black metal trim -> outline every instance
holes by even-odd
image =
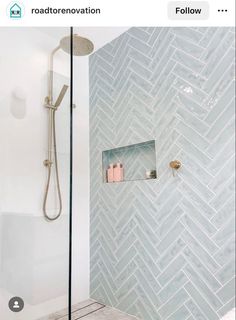
[[[70,27],[70,186],[69,207],[69,269],[68,290],[68,320],[71,320],[72,308],[72,202],[73,180],[73,27]]]

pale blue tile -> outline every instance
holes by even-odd
[[[216,261],[217,261],[219,265],[223,266],[235,256],[235,237],[233,236],[227,241],[225,243],[220,250],[216,253],[214,257]]]
[[[210,93],[213,88],[213,87],[218,81],[218,80],[226,69],[227,69],[229,65],[231,65],[234,60],[235,54],[235,53],[234,49],[229,49],[228,51],[223,57],[220,62],[211,74],[208,80],[204,83],[202,88],[207,92]]]
[[[185,304],[188,309],[194,317],[194,319],[201,320],[207,320],[207,318],[198,307],[192,299],[188,301]]]
[[[214,27],[210,27],[202,38],[199,43],[200,46],[206,48],[204,47],[208,47],[210,42],[212,39],[215,33],[217,32],[218,28]]]
[[[142,259],[140,255],[138,255],[135,259],[135,263],[146,279],[147,279],[148,283],[150,283],[152,284],[152,288],[158,296],[159,298],[159,292],[161,289],[160,285],[157,281],[155,277],[152,272],[151,266],[148,265],[147,262]],[[132,272],[134,272],[134,269],[136,268],[133,268]],[[128,274],[127,275],[128,277]]]
[[[200,210],[191,203],[188,199],[184,198],[181,204],[181,206],[184,210],[186,212],[191,212],[191,218],[193,218],[201,227],[209,236],[216,233],[217,230],[211,222],[203,215],[202,214]]]
[[[158,294],[159,297],[162,302],[165,303],[168,299],[169,301],[170,297],[177,293],[177,292],[185,283],[189,281],[189,280],[186,276],[182,271],[179,271],[169,283],[165,286],[163,288]]]
[[[155,61],[159,61],[160,57],[166,49],[166,47],[170,44],[172,39],[174,38],[173,34],[169,33],[169,28],[160,28],[160,32],[159,32],[158,36],[154,42],[152,49],[149,55],[153,60],[153,61],[152,65]]]
[[[179,222],[177,222],[174,226],[173,224],[171,228],[164,238],[157,247],[156,247],[159,252],[163,252],[177,239],[184,229],[183,225]]]
[[[185,231],[182,236],[183,239],[188,245],[195,254],[200,257],[201,262],[212,272],[214,273],[214,272],[218,271],[219,267],[217,263],[216,262],[206,250],[202,247],[198,241],[193,238],[191,234],[187,231]]]
[[[135,274],[137,281],[136,279],[136,283],[138,280],[139,285],[141,285],[144,291],[147,292],[148,292],[148,298],[156,308],[157,307],[161,304],[160,303],[159,298],[155,291],[153,290],[152,283],[148,282],[140,270],[136,270]]]
[[[158,215],[159,219],[157,220],[161,221],[164,220],[156,232],[159,237],[162,238],[168,233],[172,226],[173,226],[183,213],[183,211],[179,206],[175,206],[179,199],[180,199],[181,195],[177,193],[177,194],[174,193],[172,197],[168,199],[168,200],[165,206],[159,211]]]
[[[191,233],[202,245],[208,252],[212,254],[216,252],[219,248],[216,245],[201,229],[195,222],[195,221],[191,219],[188,215],[185,214],[181,219],[181,221],[184,225]]]
[[[162,271],[172,260],[173,260],[175,256],[179,254],[186,245],[184,241],[180,238],[173,243],[173,244],[169,246],[165,253],[158,259],[157,264]],[[168,234],[167,235],[168,237]]]
[[[219,116],[214,124],[206,135],[207,139],[212,140],[220,133],[221,129],[222,128],[234,117],[235,111],[235,99],[232,99],[228,106],[226,106],[223,113]]]
[[[231,45],[232,44],[234,39],[234,35],[232,33],[228,32],[221,43],[218,49],[213,51],[213,54],[210,55],[210,57],[208,56],[205,58],[209,61],[208,62],[201,74],[205,77],[208,78],[214,70],[216,66],[219,62],[222,57]]]
[[[206,81],[205,78],[202,77],[196,73],[178,63],[177,63],[176,67],[173,69],[173,73],[182,78],[194,86],[196,86],[200,88],[203,88]]]
[[[151,50],[151,47],[147,44],[136,39],[137,38],[131,37],[130,37],[128,41],[128,44],[132,47],[136,49],[142,53],[146,55],[148,55]]]
[[[189,296],[185,290],[183,289],[180,290],[180,291],[165,304],[159,309],[159,314],[165,319],[170,315],[177,309],[187,300],[188,300]]]
[[[144,31],[140,28],[130,28],[127,32],[127,33],[136,38],[144,42],[148,42],[149,38],[150,37],[148,33]]]
[[[235,200],[233,195],[230,200],[223,205],[223,206],[212,219],[211,221],[219,230],[225,222],[226,221],[232,216],[233,217],[235,213]]]
[[[145,307],[146,310],[153,319],[153,320],[157,319],[158,320],[162,319],[159,316],[159,312],[158,314],[157,310],[159,306],[154,306],[152,302],[151,302],[149,298],[143,289],[139,284],[136,289],[136,291],[140,299]]]
[[[150,46],[154,45],[154,44],[157,40],[160,33],[163,28],[155,28],[155,27],[153,28],[151,27],[152,30],[151,31],[152,33],[150,38],[148,42]]]
[[[187,170],[188,169],[183,167],[181,171],[179,172],[179,176],[183,178],[186,182],[187,183],[191,185],[194,191],[195,190],[202,198],[202,199],[208,202],[210,200],[214,197],[214,193],[203,183],[196,178],[198,177],[194,177],[191,173],[191,172]]]
[[[234,295],[235,293],[235,278],[232,278],[229,282],[224,285],[217,293],[217,296],[225,303],[229,302]]]
[[[211,161],[211,159],[202,151],[194,144],[189,141],[191,141],[191,137],[190,140],[189,140],[182,136],[177,140],[177,144],[181,147],[193,157],[197,162],[204,167],[207,167]],[[206,142],[204,142],[206,140],[202,140],[203,142],[202,142],[205,146],[205,147],[207,146]]]
[[[190,69],[197,73],[202,73],[201,72],[205,66],[205,64],[199,60],[196,59],[189,55],[185,53],[181,50],[176,50],[173,56],[173,59]],[[202,74],[205,76],[205,75],[204,71]]]
[[[169,316],[167,320],[179,320],[179,319],[183,320],[187,319],[190,314],[188,310],[187,310],[185,306],[180,307],[176,312],[175,312],[170,316]]]
[[[148,67],[150,64],[152,60],[147,56],[136,50],[131,48],[129,51],[128,56],[129,57],[133,59],[135,61],[146,67]]]
[[[197,271],[208,286],[208,287],[212,289],[213,292],[217,291],[221,286],[220,282],[219,282],[213,274],[213,273],[208,270],[205,266],[193,252],[194,251],[191,251],[189,247],[186,247],[183,252],[183,254],[186,259],[196,271]]]
[[[172,32],[180,37],[184,38],[185,39],[191,41],[189,42],[198,43],[202,38],[202,34],[198,31],[196,31],[190,28],[178,27],[173,27],[172,29],[171,27],[171,32]]]
[[[195,57],[196,58],[200,58],[204,50],[203,48],[198,45],[186,40],[180,36],[181,37],[176,36],[173,41],[172,44],[174,46]]]
[[[202,120],[205,119],[206,116],[208,112],[206,109],[201,107],[200,104],[195,103],[192,99],[194,99],[201,103],[205,100],[205,96],[202,92],[202,91],[196,89],[192,86],[187,84],[186,82],[181,79],[177,78],[174,83],[174,84],[177,89],[181,90],[183,94],[178,94],[176,97],[176,101],[178,105],[184,108],[184,111],[188,110],[192,114],[198,118]],[[202,123],[201,125],[203,128],[203,130],[206,130],[206,125],[205,127]]]
[[[157,278],[161,285],[163,286],[169,282],[174,276],[176,272],[177,272],[182,268],[183,268],[186,263],[186,261],[183,257],[182,255],[178,255],[173,261],[158,278]]]
[[[168,46],[166,50],[164,55],[162,57],[158,57],[158,61],[155,62],[150,65],[150,69],[152,72],[152,76],[151,74],[150,81],[154,84],[155,84],[160,75],[163,71],[163,66],[168,66],[166,65],[170,62],[170,58],[172,57],[175,50],[172,46]],[[175,64],[174,60],[173,62],[172,60],[172,64]],[[170,67],[166,69],[170,69]]]
[[[135,232],[137,238],[143,245],[145,249],[154,260],[155,262],[159,255],[159,254],[157,250],[156,249],[156,245],[152,243],[151,239],[149,238],[147,234],[145,234],[143,230],[139,227],[136,227]]]
[[[226,225],[225,223],[222,228],[218,231],[214,237],[214,241],[220,246],[222,246],[225,242],[226,241],[233,236],[233,235],[235,231],[235,218],[233,215],[233,218],[228,221]]]
[[[190,134],[191,136],[192,134],[193,143],[196,143],[197,146],[204,149],[208,147],[209,146],[209,142],[203,137],[204,133],[209,130],[209,126],[207,126],[204,122],[200,120],[190,111],[185,110],[182,108],[178,108],[176,113],[178,118],[182,120],[181,124],[184,123],[181,127],[190,127],[187,132],[187,129],[185,129],[186,133],[186,138],[188,138]],[[197,136],[197,138],[194,137]]]
[[[190,282],[185,285],[185,288],[188,293],[192,298],[202,312],[205,316],[207,320],[219,320],[219,318],[215,311],[213,310],[206,300],[201,296],[196,288],[195,288]]]
[[[219,310],[218,309],[218,314],[223,317],[226,314],[234,308],[235,308],[235,298],[234,298],[231,300],[226,304]]]
[[[215,52],[218,51],[217,48],[221,43],[226,36],[227,36],[229,28],[209,28],[208,32],[211,33],[211,37],[207,40],[209,40],[209,44],[204,52],[204,53],[201,58],[205,61],[207,61],[207,62],[211,60],[212,56],[214,56]],[[203,40],[204,42],[203,38],[201,41]]]
[[[101,57],[106,61],[110,63],[112,62],[113,58],[114,57],[103,48],[99,49],[101,50],[98,50],[96,54]]]
[[[194,206],[198,208],[202,213],[206,217],[209,219],[210,218],[214,215],[215,215],[216,211],[211,207],[210,207],[208,203],[204,201],[201,197],[199,197],[197,193],[192,190],[187,184],[184,183],[180,185],[180,188],[183,193],[188,200],[193,202]]]
[[[151,269],[154,276],[158,276],[160,273],[160,271],[156,263],[153,259],[138,240],[137,242],[136,240],[135,247],[138,253],[138,255],[142,257],[142,258],[148,265]]]
[[[216,276],[222,284],[224,284],[228,281],[234,277],[235,273],[235,256],[231,261],[226,264],[225,264],[223,268],[217,272]]]
[[[198,274],[191,266],[187,264],[184,268],[184,271],[190,280],[195,286],[197,288],[199,292],[206,300],[213,309],[213,310],[217,310],[222,307],[223,304],[218,298],[212,290],[208,288],[208,287]]]
[[[224,129],[216,138],[212,144],[210,144],[207,150],[207,154],[212,158],[216,157],[218,153],[224,146],[229,140],[230,137],[234,136],[235,124],[235,119],[231,119]]]

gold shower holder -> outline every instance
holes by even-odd
[[[52,165],[54,163],[48,159],[46,159],[46,161],[45,159],[43,163],[44,165],[44,166],[48,167]]]
[[[177,171],[180,167],[181,168],[182,165],[180,161],[178,160],[174,160],[169,163],[169,164],[172,169],[173,175],[174,176],[176,175],[174,174],[176,170]]]

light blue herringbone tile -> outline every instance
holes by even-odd
[[[234,112],[235,100],[234,32],[232,28],[179,27],[169,28],[142,27],[131,29],[90,56],[90,117],[91,229],[91,296],[95,299],[146,320],[218,320],[234,306],[234,286],[235,230],[233,194],[235,189],[234,180]],[[157,166],[157,180],[133,181],[123,183],[107,184],[103,182],[102,151],[122,146],[143,142],[148,140],[156,140],[156,163],[149,158],[149,148],[141,154],[143,161],[137,160],[137,150],[126,154],[126,177],[140,178],[137,167],[144,173],[147,167]],[[181,160],[182,167],[174,178],[168,162],[175,159]],[[117,161],[114,153],[113,160]]]

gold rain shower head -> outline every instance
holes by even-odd
[[[76,34],[74,34],[73,37],[73,55],[76,56],[85,56],[93,52],[94,48],[94,46],[92,42],[88,39],[80,36]],[[65,36],[67,37],[63,37],[60,42],[60,48],[67,53],[70,54],[70,45],[71,37],[69,36]]]

